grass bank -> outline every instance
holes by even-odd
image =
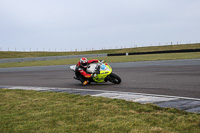
[[[114,57],[116,56],[106,57],[98,57],[97,59],[105,60],[105,61],[110,63],[111,62],[127,62],[140,61],[144,61],[161,60],[168,60],[185,59],[200,59],[200,52],[192,52],[188,53],[180,53],[156,54],[152,54],[138,55],[124,56],[120,56]],[[41,61],[23,62],[4,63],[2,63],[0,64],[0,68],[15,67],[20,67],[37,66],[41,66],[58,65],[75,64],[80,60],[78,59],[64,59],[60,60],[55,60]],[[87,59],[91,59],[93,58],[89,58]]]
[[[124,53],[141,52],[146,52],[157,51],[172,50],[189,49],[196,49],[200,48],[200,43],[196,43],[198,44],[190,44],[176,45],[158,46],[145,47],[133,48],[116,49],[108,50],[100,50],[90,51],[72,52],[6,52],[0,51],[0,59],[13,58],[20,58],[37,57],[54,56],[59,56],[74,55],[91,54],[98,54],[105,53],[109,54],[118,53]]]
[[[157,106],[149,104],[144,105],[137,103],[116,99],[111,99],[99,97],[84,96],[64,93],[48,92],[42,92],[22,90],[16,90],[0,89],[0,132],[12,133],[15,132],[23,133],[28,132],[80,132],[101,132],[108,133],[113,132],[152,133],[158,132],[161,133],[174,133],[178,132],[191,133],[196,133],[200,132],[200,114],[189,113],[175,109],[169,108],[161,108]]]

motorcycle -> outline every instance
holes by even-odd
[[[86,71],[87,73],[95,75],[96,76],[92,76],[94,77],[88,79],[90,84],[90,82],[92,82],[101,83],[109,81],[112,83],[116,84],[120,84],[121,82],[121,78],[116,74],[112,72],[112,70],[111,66],[107,63],[103,62],[105,63],[99,62],[101,63],[92,63],[87,66]],[[76,68],[76,65],[72,65],[71,67],[70,65],[70,69],[75,72]]]

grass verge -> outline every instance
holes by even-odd
[[[142,104],[116,99],[111,99],[99,97],[84,96],[65,93],[47,92],[42,92],[22,90],[16,90],[0,89],[0,132],[7,132],[5,133],[18,132],[22,133],[25,132],[77,132],[105,132],[103,133],[117,132],[152,133],[158,132],[161,133],[171,133],[175,132],[194,133],[200,132],[200,115],[193,113],[189,113],[175,109],[169,108],[161,108],[157,106],[150,104],[142,105]]]
[[[122,56],[117,56],[117,59],[116,56],[106,57],[98,57],[98,59],[104,60],[107,62],[127,62],[140,61],[144,61],[161,60],[168,60],[185,59],[199,59],[200,57],[200,52],[192,52],[188,53],[180,53],[156,54],[150,54],[140,55]],[[58,65],[75,64],[80,60],[78,59],[64,59],[60,60],[55,60],[41,61],[23,62],[4,63],[2,63],[0,64],[0,68],[15,67],[20,67],[37,66],[41,66]],[[93,58],[89,58],[87,59],[91,59]]]
[[[100,50],[90,51],[72,52],[6,52],[0,51],[0,59],[13,58],[20,58],[37,57],[54,56],[59,56],[74,55],[91,54],[98,54],[105,53],[109,54],[118,53],[125,53],[140,52],[144,52],[159,51],[172,50],[189,49],[199,49],[200,47],[200,43],[196,43],[198,44],[190,44],[176,45],[158,46],[145,47],[133,48],[116,49],[106,50]]]

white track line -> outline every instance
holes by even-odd
[[[183,97],[177,96],[161,95],[154,94],[140,93],[128,92],[114,91],[100,90],[84,89],[67,88],[62,88],[46,87],[41,87],[25,86],[14,86],[4,85],[0,85],[1,89],[3,87],[9,89],[17,89],[32,90],[39,90],[37,91],[44,90],[58,89],[63,90],[74,90],[83,91],[87,91],[102,92],[102,93],[94,95],[92,96],[103,96],[99,94],[101,94],[106,93],[104,94],[113,93],[120,95],[118,96],[123,95],[131,95],[146,96],[155,97],[160,98],[158,97],[165,98],[173,98],[180,99],[191,100],[195,100],[200,101],[200,99],[196,98]]]

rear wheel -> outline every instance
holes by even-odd
[[[116,84],[120,84],[121,82],[121,78],[117,75],[113,73],[112,72],[109,76],[108,80],[113,83]]]

